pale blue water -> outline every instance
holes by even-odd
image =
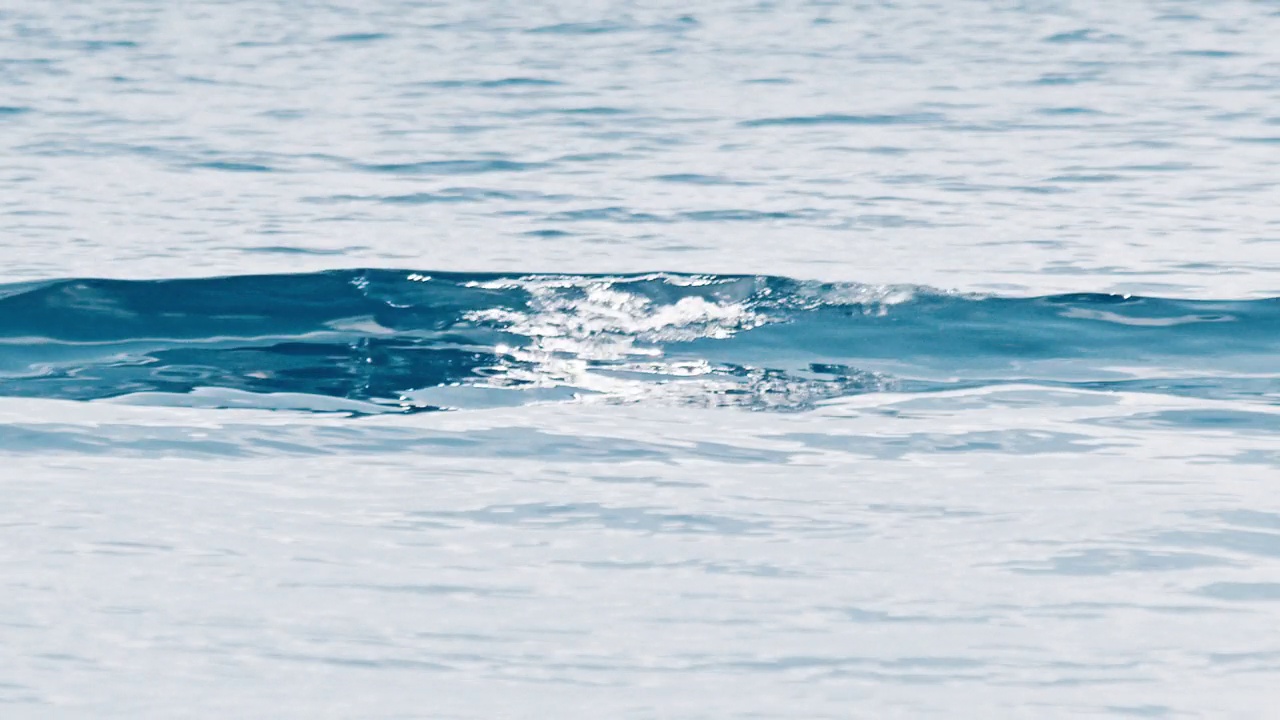
[[[1280,90],[1280,5],[1273,2],[496,3],[94,0],[76,3],[0,2],[0,644],[0,717],[598,718],[1269,717],[1280,681]]]

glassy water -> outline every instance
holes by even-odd
[[[94,0],[80,3],[0,2],[0,489],[0,717],[450,718],[1267,717],[1280,676],[1280,174],[1280,5],[1273,2],[711,2],[471,3]]]

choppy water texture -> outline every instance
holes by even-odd
[[[0,717],[746,718],[1267,717],[1280,679],[1280,190],[1280,6],[1273,2],[476,3],[99,0],[0,4],[0,546]]]

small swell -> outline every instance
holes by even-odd
[[[925,124],[939,122],[945,119],[943,115],[932,113],[909,113],[905,114],[880,114],[866,115],[828,114],[754,119],[741,122],[739,126],[751,128],[779,126],[859,125],[888,125]]]
[[[656,273],[640,275],[520,275],[349,270],[318,273],[165,280],[70,279],[0,286],[0,395],[89,401],[123,397],[136,402],[275,407],[289,396],[288,407],[359,412],[406,412],[586,398],[609,402],[669,402],[784,410],[803,409],[828,398],[878,391],[924,392],[1010,383],[1235,399],[1273,405],[1280,401],[1280,300],[1204,301],[1089,294],[1020,298],[963,295],[916,287],[811,282],[779,277]]]
[[[543,168],[545,164],[492,159],[479,159],[477,160],[451,160],[371,164],[358,165],[359,169],[379,173],[437,175],[455,175],[500,172],[518,172]]]
[[[352,33],[336,35],[327,39],[331,42],[346,43],[356,43],[371,42],[388,39],[392,37],[389,33],[371,32],[369,33]]]

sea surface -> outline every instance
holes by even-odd
[[[1280,9],[1275,1],[665,2],[0,0],[0,718],[707,718],[1272,718],[1280,670]]]

